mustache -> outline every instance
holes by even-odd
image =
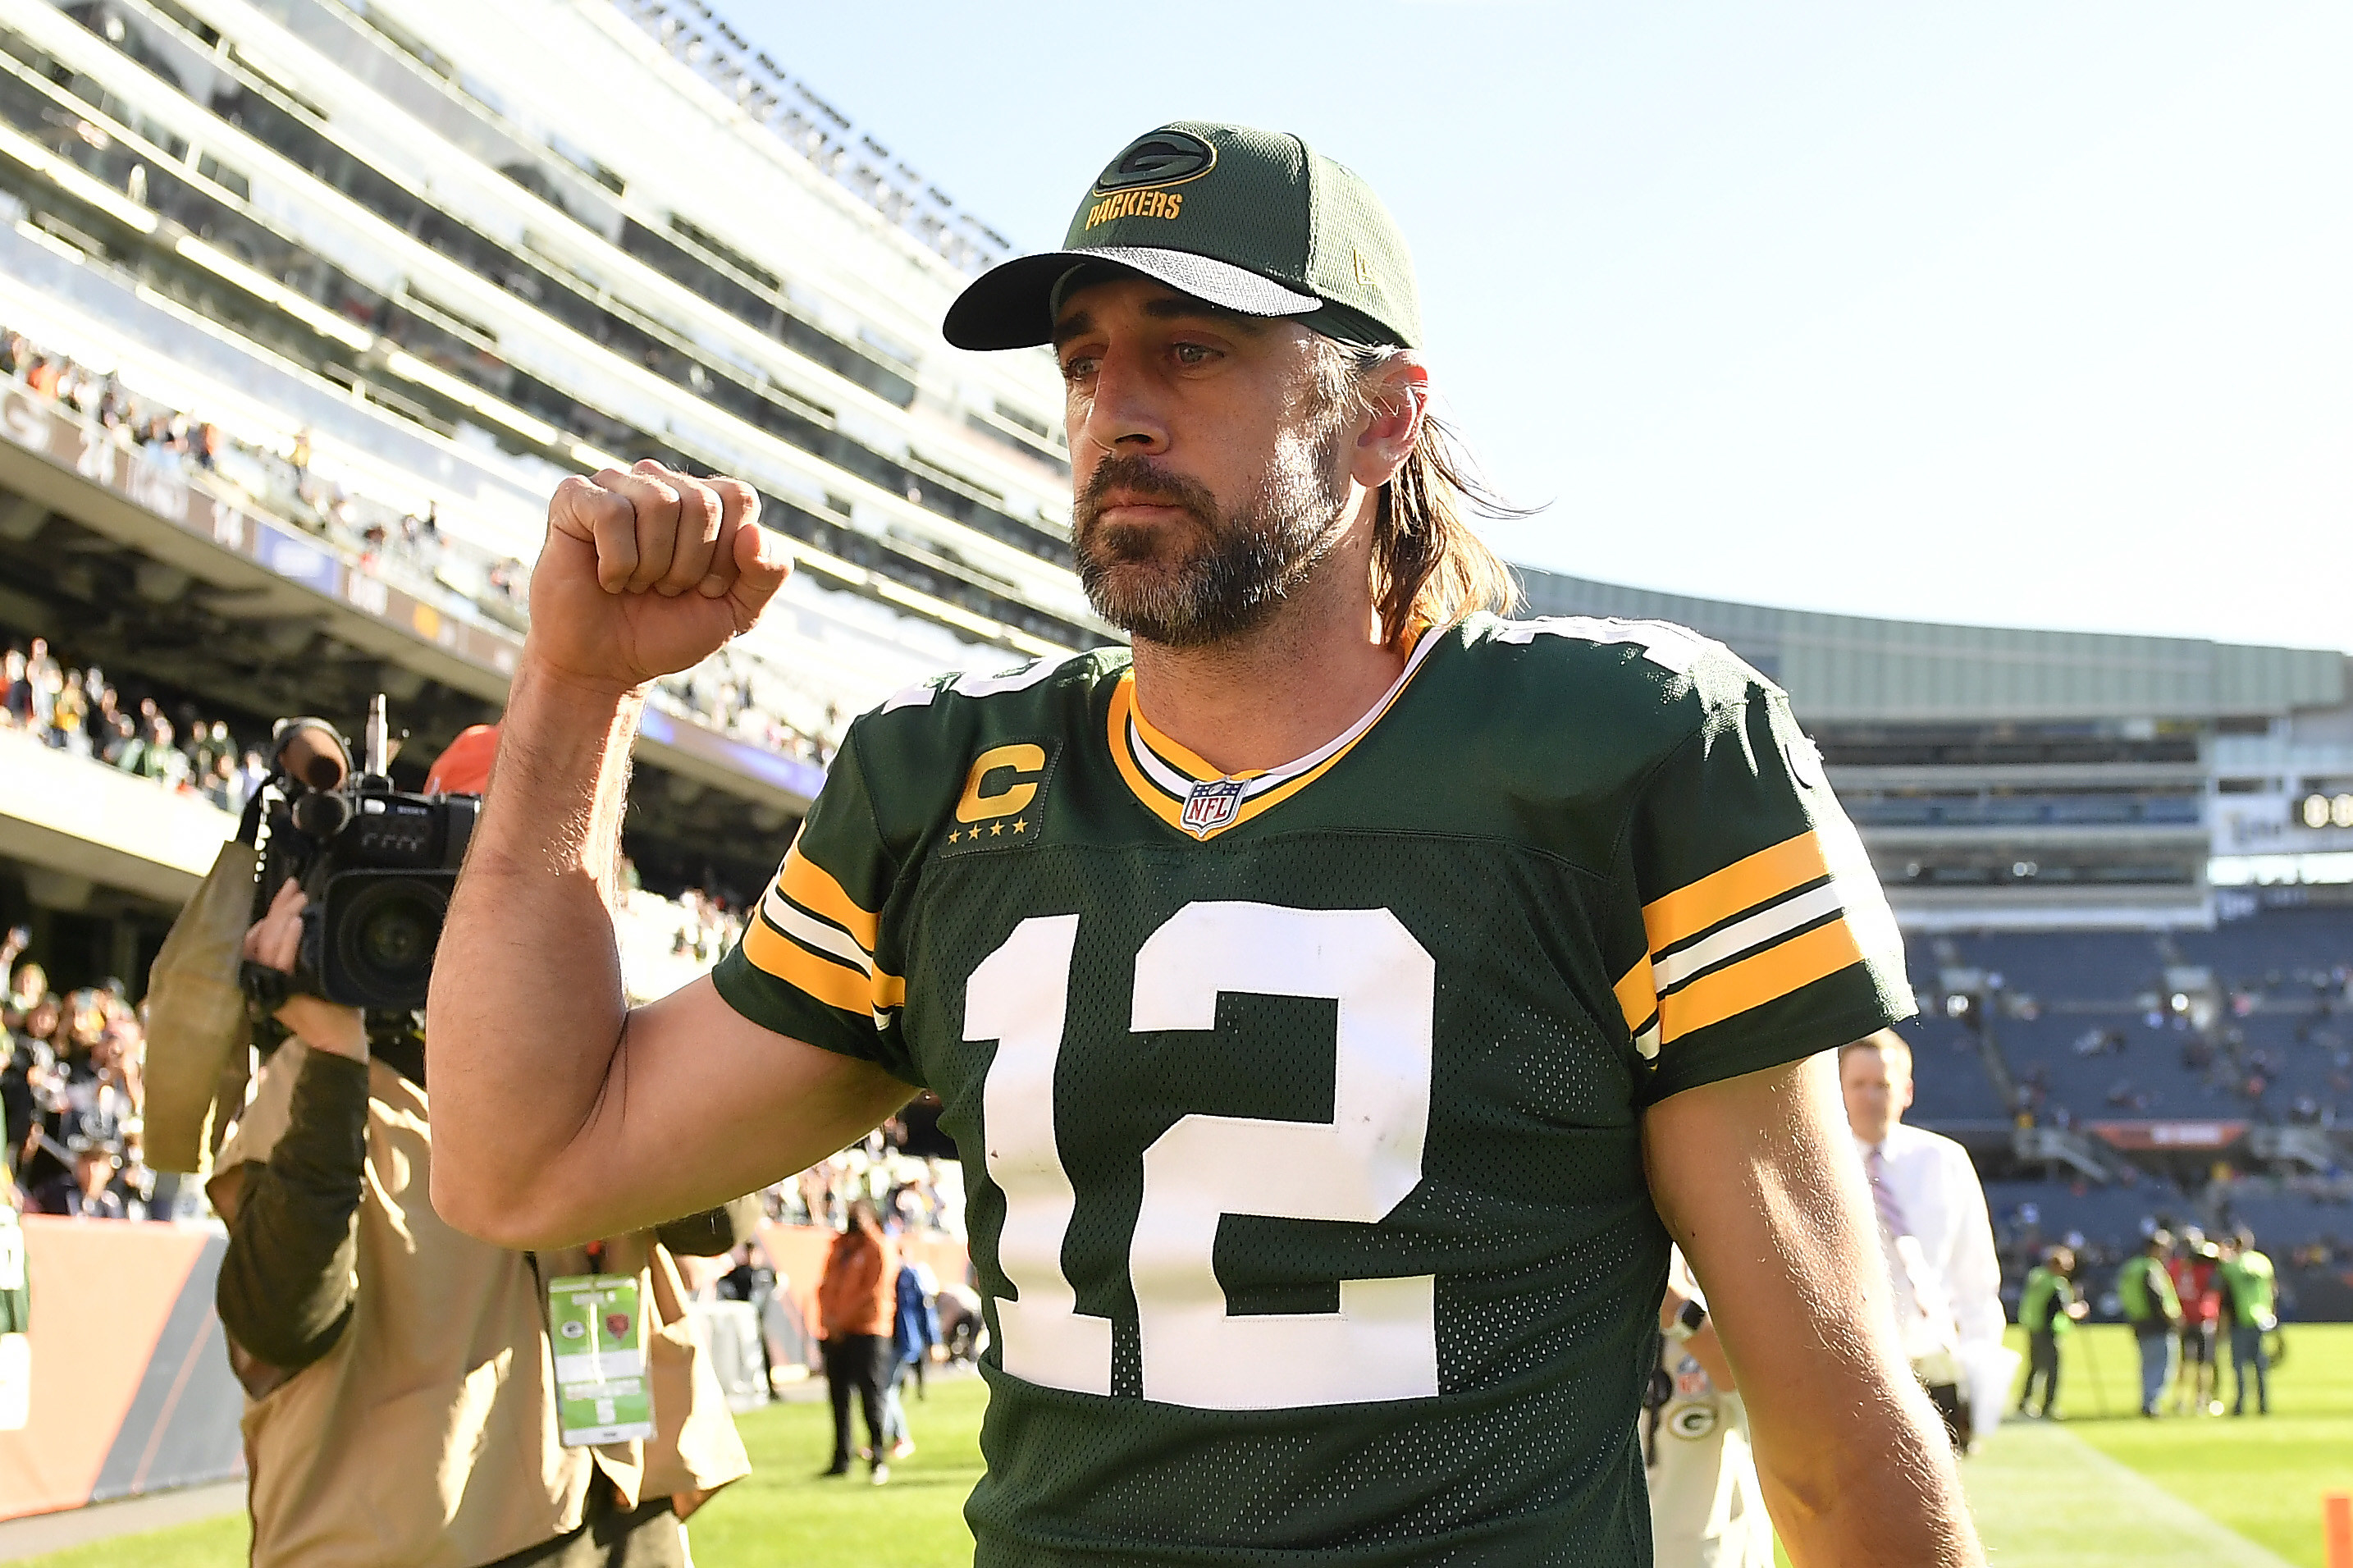
[[[1091,475],[1082,493],[1073,499],[1073,531],[1095,525],[1105,495],[1116,489],[1134,497],[1178,506],[1206,524],[1219,514],[1216,500],[1207,487],[1182,475],[1166,472],[1139,455],[1117,454],[1107,456]]]

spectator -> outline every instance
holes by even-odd
[[[1660,1357],[1645,1404],[1642,1429],[1656,1568],[1772,1568],[1776,1556],[1773,1534],[1753,1456],[1746,1408],[1711,1320],[1707,1302],[1679,1246],[1671,1250],[1667,1285],[1660,1308]]]
[[[834,1451],[826,1476],[846,1476],[850,1470],[850,1400],[855,1393],[861,1410],[870,1444],[871,1481],[878,1486],[889,1481],[888,1441],[883,1413],[883,1385],[891,1366],[896,1272],[893,1252],[871,1202],[861,1200],[850,1205],[848,1227],[837,1236],[828,1254],[818,1289],[823,1361],[833,1416]]]
[[[776,1291],[776,1273],[758,1260],[752,1242],[738,1243],[732,1254],[732,1267],[714,1283],[713,1290],[718,1299],[742,1301],[751,1306],[761,1327],[763,1384],[772,1395],[776,1389],[776,1356],[766,1327]]]
[[[2173,1375],[2172,1361],[2176,1348],[2176,1329],[2183,1314],[2164,1263],[2174,1243],[2171,1234],[2160,1227],[2150,1232],[2140,1253],[2126,1263],[2116,1284],[2124,1313],[2135,1335],[2139,1352],[2142,1378],[2141,1414],[2153,1418],[2158,1414],[2158,1404]]]
[[[119,1143],[79,1136],[71,1146],[73,1162],[69,1171],[63,1170],[34,1189],[30,1194],[30,1212],[61,1216],[102,1219],[124,1219],[129,1216],[121,1195],[112,1188],[121,1164]]]
[[[2057,1419],[2056,1402],[2061,1373],[2060,1339],[2088,1314],[2088,1306],[2076,1296],[2073,1282],[2078,1263],[2071,1248],[2062,1245],[2050,1248],[2041,1264],[2028,1274],[2018,1319],[2026,1330],[2030,1347],[2029,1368],[2015,1407],[2019,1416],[2027,1415],[2037,1381],[2041,1380],[2042,1395],[2039,1413],[2044,1419]]]
[[[903,1385],[912,1379],[920,1397],[924,1397],[925,1368],[934,1347],[940,1342],[939,1322],[933,1302],[937,1289],[923,1277],[929,1271],[910,1261],[899,1266],[894,1284],[895,1302],[892,1332],[893,1362],[885,1394],[886,1436],[890,1459],[904,1458],[914,1452],[903,1403]]]
[[[12,645],[0,662],[0,722],[11,727],[29,729],[32,726],[32,692],[25,652]]]
[[[1841,1086],[1852,1135],[1868,1177],[1883,1246],[1894,1290],[1895,1317],[1912,1368],[1942,1416],[1956,1449],[1967,1451],[1974,1425],[1991,1430],[2007,1391],[2008,1372],[2000,1371],[1999,1389],[1978,1399],[1979,1368],[1996,1366],[2006,1320],[2000,1298],[2000,1270],[1982,1187],[1966,1151],[1948,1139],[1902,1123],[1913,1098],[1912,1051],[1894,1030],[1884,1030],[1839,1050]],[[1982,1414],[1972,1423],[1972,1404]]]
[[[2228,1242],[2221,1267],[2225,1310],[2229,1321],[2236,1394],[2232,1414],[2242,1417],[2245,1412],[2248,1372],[2254,1372],[2258,1415],[2268,1415],[2267,1373],[2270,1366],[2264,1338],[2276,1328],[2274,1271],[2271,1260],[2255,1246],[2253,1232],[2242,1226]]]
[[[0,1069],[0,1116],[5,1116],[5,1152],[11,1175],[23,1171],[38,1122],[37,1086],[46,1085],[55,1066],[55,1038],[62,1026],[62,1007],[57,997],[43,991],[20,1009],[13,1005],[23,999],[21,993],[11,996],[8,1060]],[[37,983],[47,986],[38,966],[27,964],[19,973],[20,987],[26,971],[38,978]]]
[[[2221,1314],[2221,1287],[2218,1279],[2219,1250],[2194,1226],[2182,1232],[2179,1253],[2166,1263],[2181,1311],[2179,1329],[2181,1349],[2172,1402],[2173,1413],[2220,1414],[2218,1340]]]

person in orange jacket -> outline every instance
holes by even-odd
[[[854,1392],[862,1409],[871,1458],[871,1479],[879,1486],[890,1479],[882,1394],[894,1361],[892,1335],[897,1267],[893,1250],[871,1202],[862,1200],[850,1205],[848,1228],[831,1244],[818,1287],[822,1360],[833,1414],[834,1450],[826,1476],[845,1476],[850,1471],[850,1400]]]

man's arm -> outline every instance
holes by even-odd
[[[367,1065],[315,1049],[301,1065],[288,1124],[266,1161],[247,1161],[231,1182],[215,1184],[216,1201],[228,1224],[229,1237],[216,1284],[216,1306],[224,1330],[237,1348],[269,1371],[237,1366],[240,1377],[256,1397],[331,1350],[347,1325],[356,1296],[357,1216],[362,1196],[368,1096]]]
[[[914,1092],[871,1065],[776,1035],[737,1014],[706,978],[645,1009],[626,1007],[609,910],[633,737],[646,683],[697,662],[753,624],[788,571],[782,546],[756,524],[753,493],[733,481],[699,482],[645,463],[559,486],[532,588],[533,621],[501,728],[496,768],[438,947],[426,1033],[436,1142],[432,1186],[436,1209],[456,1227],[507,1246],[549,1246],[635,1230],[725,1202],[814,1163],[880,1121]]]
[[[1767,1501],[1778,1532],[1797,1568],[1974,1568],[1983,1563],[1946,1436],[1895,1341],[1886,1267],[1872,1231],[1870,1203],[1841,1114],[1833,1054],[1683,1090],[1650,1109],[1644,1120],[1645,1161],[1656,1206],[1707,1294],[1713,1320],[1745,1400]]]

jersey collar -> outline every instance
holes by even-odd
[[[1353,726],[1316,750],[1277,768],[1225,774],[1153,727],[1134,703],[1133,669],[1122,673],[1113,694],[1107,718],[1109,746],[1120,774],[1141,804],[1167,823],[1202,842],[1260,815],[1295,795],[1329,770],[1393,707],[1431,652],[1445,639],[1428,628],[1415,636],[1405,667],[1392,684]]]

